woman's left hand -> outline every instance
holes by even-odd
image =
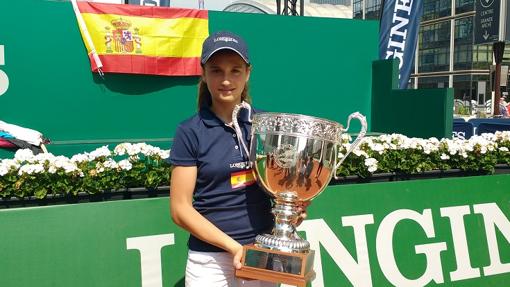
[[[311,201],[307,201],[303,202],[300,202],[297,204],[298,216],[296,219],[295,224],[295,226],[299,226],[307,217],[307,213],[306,211],[307,207],[311,204]]]
[[[232,254],[233,254],[233,265],[236,270],[239,269],[241,269],[242,265],[241,261],[242,261],[243,252],[243,248],[239,243],[238,245],[234,250]]]

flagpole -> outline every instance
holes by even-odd
[[[90,49],[89,55],[91,54],[97,68],[98,73],[102,77],[104,74],[102,70],[103,65],[97,53],[94,45],[83,18],[79,10],[76,0],[71,0],[72,5],[80,28],[87,43]]]

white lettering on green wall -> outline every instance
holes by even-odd
[[[470,208],[467,204],[463,206],[459,206],[440,208],[441,217],[448,217],[450,222],[451,231],[457,269],[450,273],[450,277],[452,281],[462,280],[481,277],[479,268],[473,268],[471,265],[467,239],[464,221],[464,216],[470,214]]]
[[[9,80],[7,75],[4,71],[0,69],[0,96],[4,94],[7,90],[9,86]],[[0,45],[0,68],[5,65],[5,60],[4,45]]]
[[[440,253],[447,249],[446,243],[442,242],[417,245],[415,247],[416,254],[424,254],[426,258],[427,266],[423,275],[419,278],[414,280],[406,278],[400,271],[394,256],[393,239],[396,225],[404,220],[408,220],[415,221],[423,230],[428,238],[434,238],[435,234],[432,215],[430,209],[425,209],[422,214],[412,210],[404,209],[400,209],[392,212],[384,217],[378,229],[376,239],[376,250],[377,256],[381,270],[390,283],[396,286],[424,286],[433,281],[439,284],[444,282]]]
[[[502,263],[500,257],[496,233],[496,227],[505,238],[507,242],[510,242],[510,222],[503,212],[501,210],[496,203],[488,203],[484,204],[478,204],[473,206],[474,212],[483,215],[484,224],[488,247],[490,261],[490,265],[483,268],[484,274],[486,276],[506,273],[510,272],[510,263]]]
[[[161,256],[161,250],[163,247],[175,244],[174,234],[162,234],[160,235],[145,236],[128,238],[126,240],[126,246],[128,250],[139,250],[140,254],[141,275],[142,287],[163,287]]]
[[[320,287],[324,286],[322,263],[320,250],[320,243],[344,274],[353,286],[372,286],[372,281],[371,277],[365,226],[374,223],[373,217],[370,213],[369,215],[347,216],[342,218],[342,222],[343,226],[352,226],[354,230],[354,234],[356,249],[356,254],[357,262],[323,219],[305,220],[299,227],[299,231],[306,231],[306,238],[310,243],[311,249],[316,250],[314,264],[314,269],[316,273],[316,277],[312,282],[312,287]]]

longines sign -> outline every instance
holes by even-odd
[[[346,185],[328,187],[309,207],[309,218],[299,226],[299,233],[307,239],[316,252],[315,265],[316,277],[311,287],[337,286],[508,286],[510,279],[510,175],[496,175],[445,179]],[[58,287],[62,286],[85,287],[158,287],[183,286],[188,234],[171,222],[167,198],[156,198],[15,209],[0,209],[0,286],[33,287]]]
[[[325,251],[333,260],[337,268],[343,272],[352,286],[377,286],[372,279],[372,265],[378,265],[387,280],[395,286],[425,286],[433,283],[438,284],[506,273],[510,273],[510,263],[503,263],[500,256],[500,252],[497,240],[498,233],[502,234],[506,239],[510,241],[510,221],[495,202],[470,206],[466,205],[440,208],[439,212],[441,217],[449,221],[453,241],[450,246],[447,242],[440,241],[423,244],[416,244],[414,248],[418,262],[424,256],[426,264],[424,270],[419,270],[422,276],[412,279],[400,271],[398,261],[395,255],[395,245],[400,243],[393,242],[398,232],[397,227],[401,222],[408,221],[423,232],[424,239],[434,239],[436,232],[434,222],[442,219],[433,217],[431,209],[426,209],[419,212],[413,210],[403,209],[396,210],[385,216],[378,226],[375,241],[375,246],[368,246],[366,231],[367,226],[374,225],[374,214],[368,214],[343,217],[339,220],[344,228],[352,228],[355,241],[356,256],[352,256],[342,242],[323,219],[306,220],[300,227],[300,231],[305,231],[307,240],[311,243],[312,249]],[[176,244],[173,233],[159,235],[128,238],[126,244],[128,250],[138,250],[140,254],[141,278],[141,287],[163,286],[161,273],[162,267],[160,254],[163,247]],[[479,213],[483,218],[483,226],[485,230],[486,251],[490,262],[487,266],[479,267],[473,267],[470,256],[468,237],[465,226],[465,218]],[[454,270],[448,270],[446,277],[440,254],[448,249],[454,250],[456,266]],[[325,286],[321,257],[321,252],[317,252],[314,269],[317,274],[316,278],[312,283],[313,287]],[[377,255],[376,260],[370,261],[369,250],[375,250]],[[413,261],[405,264],[415,264]]]

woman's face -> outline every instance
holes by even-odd
[[[231,103],[236,104],[241,102],[241,95],[249,78],[251,69],[241,57],[236,52],[229,50],[223,50],[214,54],[204,65],[203,78],[207,85],[212,98],[212,104],[214,105]]]

